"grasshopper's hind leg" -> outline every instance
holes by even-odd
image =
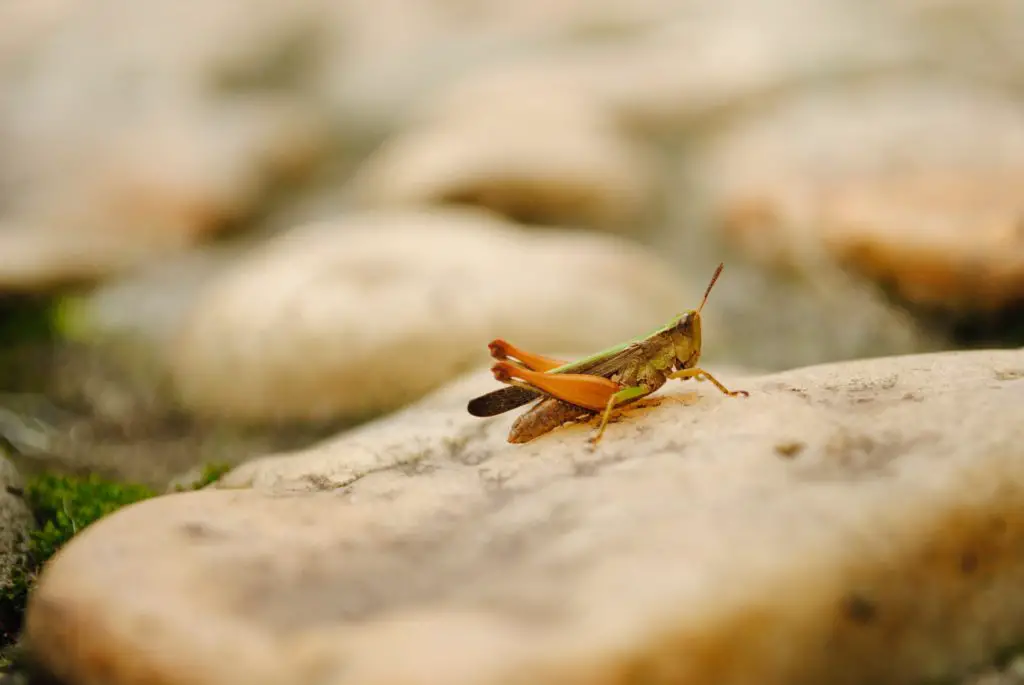
[[[499,361],[493,365],[491,369],[495,379],[502,383],[513,384],[519,379],[535,389],[564,401],[596,412],[604,409],[609,398],[622,388],[619,384],[603,377],[581,374],[551,374],[531,370],[510,361]]]
[[[718,388],[723,393],[731,397],[742,396],[749,396],[748,392],[744,390],[740,390],[732,391],[727,388],[710,373],[700,368],[689,368],[676,371],[668,376],[669,379],[676,379],[693,378],[697,381],[708,380]]]
[[[541,372],[545,372],[564,365],[568,362],[547,357],[527,352],[516,347],[502,339],[496,339],[488,345],[492,358],[499,360],[513,359],[519,361],[530,370]]]

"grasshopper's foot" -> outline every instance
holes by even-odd
[[[718,389],[723,393],[731,397],[748,397],[749,393],[744,390],[730,390],[727,388],[710,373],[700,368],[688,368],[676,372],[669,375],[669,378],[674,379],[692,378],[699,382],[706,380],[710,381]]]
[[[749,393],[744,390],[730,390],[709,374],[704,372],[694,377],[698,381],[709,380],[724,394],[731,397],[749,397]]]
[[[589,442],[592,448],[596,448],[596,446],[601,439],[610,420],[612,411],[617,401],[624,391],[621,391],[609,397],[606,405],[602,414],[600,425],[595,435],[590,438]],[[626,389],[627,393],[630,389]]]

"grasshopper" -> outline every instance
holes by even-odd
[[[501,414],[540,398],[539,402],[515,421],[508,436],[509,443],[527,442],[568,422],[601,413],[601,420],[596,432],[589,440],[593,446],[601,440],[613,410],[632,403],[651,394],[671,379],[707,380],[728,396],[749,396],[746,391],[728,389],[707,371],[696,366],[701,353],[701,311],[724,266],[719,263],[698,307],[678,315],[659,329],[573,362],[568,362],[526,352],[501,339],[494,340],[488,346],[492,357],[497,360],[491,370],[495,378],[507,386],[470,400],[467,409],[472,416],[485,417]]]

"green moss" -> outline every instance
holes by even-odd
[[[43,473],[31,477],[27,480],[24,497],[34,516],[37,527],[31,531],[25,545],[25,562],[15,570],[7,586],[0,593],[0,640],[6,642],[14,638],[20,628],[21,616],[38,571],[44,563],[75,535],[91,523],[124,506],[154,496],[154,491],[142,485],[125,484],[104,480],[93,474],[84,478]]]
[[[94,475],[80,477],[42,473],[29,477],[26,483],[24,497],[35,518],[36,527],[24,542],[24,563],[16,568],[6,587],[0,588],[0,647],[10,644],[16,639],[29,594],[43,565],[72,538],[93,522],[125,506],[156,496],[157,492],[143,485],[106,480]],[[188,488],[178,487],[179,490],[198,489],[216,481],[232,467],[228,464],[212,463],[205,466],[199,479]]]
[[[0,648],[0,673],[8,673],[14,671],[25,671],[31,668],[30,661],[23,645],[18,643],[13,643]]]
[[[83,528],[102,517],[129,504],[155,496],[155,492],[146,486],[120,483],[104,480],[93,474],[84,478],[41,474],[29,480],[24,497],[36,518],[39,528],[31,533],[30,552],[35,558],[47,559]]]
[[[176,486],[176,491],[180,492],[190,490],[199,490],[217,481],[224,475],[234,467],[230,464],[225,462],[216,462],[205,465],[199,478],[188,487],[180,485]]]
[[[0,344],[7,345],[36,341],[44,341],[52,339],[55,333],[53,320],[54,300],[46,295],[18,295],[2,294],[0,298]]]

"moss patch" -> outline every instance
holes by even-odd
[[[19,295],[1,294],[0,299],[0,344],[6,346],[11,344],[51,340],[55,334],[54,322],[55,302],[53,298],[43,295]]]
[[[155,496],[159,493],[144,485],[106,480],[94,475],[82,477],[42,473],[28,477],[24,497],[36,520],[36,527],[24,542],[24,563],[14,571],[6,587],[0,588],[0,650],[14,643],[20,631],[27,600],[42,566],[73,537],[95,521],[123,507]],[[200,477],[190,486],[176,488],[180,491],[200,489],[214,482],[231,468],[230,464],[212,463],[205,466]]]
[[[205,465],[198,479],[189,486],[178,485],[175,489],[178,493],[189,490],[197,490],[207,486],[215,482],[233,468],[232,464],[219,462]]]
[[[26,484],[24,497],[34,516],[38,527],[30,532],[25,547],[25,560],[23,566],[15,570],[8,585],[0,594],[0,641],[6,644],[14,640],[21,626],[21,621],[28,595],[43,564],[76,534],[94,521],[124,506],[154,496],[156,492],[144,486],[107,481],[95,476],[79,477],[45,474],[29,477]]]

